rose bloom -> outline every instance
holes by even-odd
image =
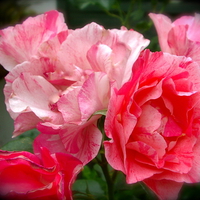
[[[35,17],[30,17],[21,24],[13,27],[13,26],[0,30],[0,62],[5,69],[9,71],[13,69],[16,65],[28,60],[29,60],[33,57],[38,57],[40,53],[38,53],[40,49],[42,44],[47,42],[55,38],[61,43],[66,36],[68,30],[67,26],[64,22],[64,18],[62,14],[54,10],[50,11],[45,13],[46,14],[39,15]]]
[[[40,154],[37,156],[31,153],[23,151],[21,152],[13,151],[15,152],[4,151],[0,150],[0,197],[4,199],[14,199],[25,200],[29,199],[46,200],[68,200],[72,199],[71,186],[75,179],[77,174],[82,168],[82,163],[77,159],[69,154],[59,153],[50,154],[49,150],[42,147],[40,150]]]
[[[104,142],[105,148],[105,152],[107,160],[114,169],[122,171],[126,176],[127,183],[134,183],[142,181],[157,194],[160,199],[165,200],[172,200],[176,199],[183,182],[190,183],[200,182],[200,101],[200,69],[198,64],[189,58],[167,54],[169,53],[157,52],[153,53],[146,49],[138,59],[133,66],[132,77],[130,81],[124,84],[120,90],[115,90],[111,98],[105,121],[105,131],[107,136],[110,140]]]
[[[162,14],[158,14],[150,13],[149,15],[151,19],[152,19],[158,34],[159,44],[160,42],[160,47],[162,51],[181,56],[191,57],[194,61],[197,61],[200,65],[200,36],[199,38],[200,30],[200,14],[195,14],[195,16],[183,16],[177,19],[173,22],[166,16]]]
[[[142,50],[148,45],[149,41],[136,31],[128,30],[124,27],[119,30],[115,29],[107,30],[95,23],[88,24],[82,28],[73,30],[68,29],[63,24],[62,15],[56,11],[51,11],[41,15],[27,19],[23,24],[3,29],[0,33],[2,35],[0,39],[0,50],[3,54],[0,58],[0,62],[6,69],[10,69],[9,73],[6,77],[6,84],[4,90],[6,107],[14,121],[14,136],[36,127],[42,134],[49,134],[49,137],[58,134],[67,151],[79,158],[82,162],[87,163],[97,155],[101,142],[102,136],[96,125],[98,119],[101,115],[92,116],[97,110],[107,109],[111,92],[110,88],[114,85],[118,88],[124,83],[130,79],[132,66]],[[39,41],[32,45],[33,40]],[[19,46],[21,51],[15,51]],[[28,31],[30,26],[32,31]]]

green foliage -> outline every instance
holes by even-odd
[[[92,116],[99,115],[101,115],[106,116],[107,110],[108,109],[102,109],[104,110],[99,110],[95,112],[90,116],[88,120],[90,120]]]
[[[81,12],[85,11],[89,15],[93,16],[92,9],[99,13],[101,13],[100,17],[105,18],[105,23],[110,23],[114,23],[118,22],[118,25],[116,24],[115,28],[120,28],[117,26],[124,26],[129,29],[133,29],[139,32],[144,35],[144,37],[149,39],[152,41],[148,47],[151,51],[156,51],[160,50],[158,43],[157,35],[154,27],[152,22],[148,16],[148,13],[153,12],[159,13],[165,10],[166,6],[171,2],[168,0],[158,1],[160,0],[151,0],[149,1],[143,0],[90,0],[69,0],[72,6],[77,9]]]
[[[74,198],[78,200],[87,199],[97,199],[101,200],[105,199],[104,191],[102,189],[98,181],[97,181],[93,179],[78,179],[73,186],[74,190]]]
[[[91,166],[86,165],[80,176],[80,178],[74,183],[73,188],[74,198],[78,200],[85,199],[93,199],[106,200],[106,193],[105,195],[106,188],[106,184],[105,179],[103,175],[102,171],[99,165],[97,164],[92,165],[94,166],[89,165]]]
[[[84,169],[75,182],[73,186],[73,196],[75,200],[81,200],[85,199],[92,200],[105,200],[112,199],[108,197],[109,190],[109,184],[107,187],[106,173],[103,172],[102,167],[105,163],[101,163],[99,159],[100,162],[96,163],[93,161],[84,167]],[[125,198],[129,200],[142,200],[140,199],[149,200],[154,200],[158,199],[156,197],[146,186],[141,183],[131,184],[127,184],[125,179],[125,175],[122,172],[113,170],[109,165],[108,168],[108,174],[112,179],[112,184],[114,196],[113,199],[118,200],[124,200]]]
[[[2,150],[11,151],[24,151],[33,152],[33,145],[32,145],[35,138],[39,133],[37,130],[33,129],[33,130],[28,131],[19,136],[17,136],[17,137],[6,144],[1,148]]]
[[[71,3],[75,5],[80,9],[84,9],[91,5],[97,5],[104,9],[105,9],[109,10],[112,6],[115,1],[116,0],[70,0]]]
[[[199,195],[200,188],[200,184],[198,183],[195,183],[191,184],[184,184],[179,195],[179,196],[178,200],[199,200],[200,198],[200,193]]]

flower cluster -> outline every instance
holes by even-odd
[[[200,58],[200,15],[196,14],[193,18],[184,16],[172,23],[168,17],[160,14],[150,14],[158,33],[161,52],[152,52],[146,48],[150,42],[139,33],[125,28],[107,30],[95,23],[88,24],[82,28],[74,30],[68,29],[62,14],[56,11],[49,11],[44,14],[29,18],[21,24],[14,27],[9,27],[0,31],[0,62],[9,72],[5,79],[6,83],[4,91],[7,109],[14,121],[14,131],[13,136],[17,136],[36,127],[40,133],[33,142],[34,153],[24,152],[0,151],[0,196],[19,199],[57,199],[61,200],[72,199],[71,186],[80,170],[98,155],[101,145],[104,149],[107,162],[116,170],[122,171],[126,176],[127,184],[143,181],[161,200],[175,200],[184,182],[189,183],[200,182]],[[98,120],[105,114],[104,130],[106,137],[102,137],[102,133],[98,125]]]

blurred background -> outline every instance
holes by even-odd
[[[1,29],[23,22],[28,17],[37,15],[53,9],[56,9],[60,11],[64,14],[67,24],[70,29],[81,27],[93,21],[102,25],[106,28],[120,28],[122,25],[140,32],[147,38],[151,40],[150,49],[154,51],[159,50],[156,32],[148,16],[149,12],[162,13],[168,15],[172,20],[183,15],[193,15],[195,12],[200,13],[200,0],[0,0],[0,29]],[[13,122],[6,110],[4,99],[3,88],[5,84],[4,78],[7,73],[0,65],[0,147],[7,143],[11,138],[13,130]],[[191,186],[185,186],[184,191],[180,198],[181,200],[185,200],[189,199],[198,200],[200,199],[200,188],[198,184]]]

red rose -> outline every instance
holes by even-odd
[[[70,187],[74,180],[77,174],[80,170],[82,166],[81,162],[77,159],[67,154],[60,153],[50,154],[46,148],[41,148],[41,159],[35,155],[25,151],[19,152],[12,152],[4,151],[0,150],[0,197],[4,199],[14,199],[25,200],[29,199],[46,200],[61,200],[65,199],[68,200],[72,199]]]
[[[114,169],[120,170],[126,174],[127,183],[135,183],[141,180],[156,193],[160,199],[167,200],[175,200],[183,182],[192,183],[200,181],[200,139],[199,135],[200,125],[200,106],[199,102],[200,98],[200,69],[198,64],[189,58],[176,56],[166,53],[159,52],[153,53],[146,49],[133,66],[132,75],[130,82],[125,83],[120,90],[114,92],[109,105],[105,123],[106,136],[112,140],[104,142],[107,160]]]

